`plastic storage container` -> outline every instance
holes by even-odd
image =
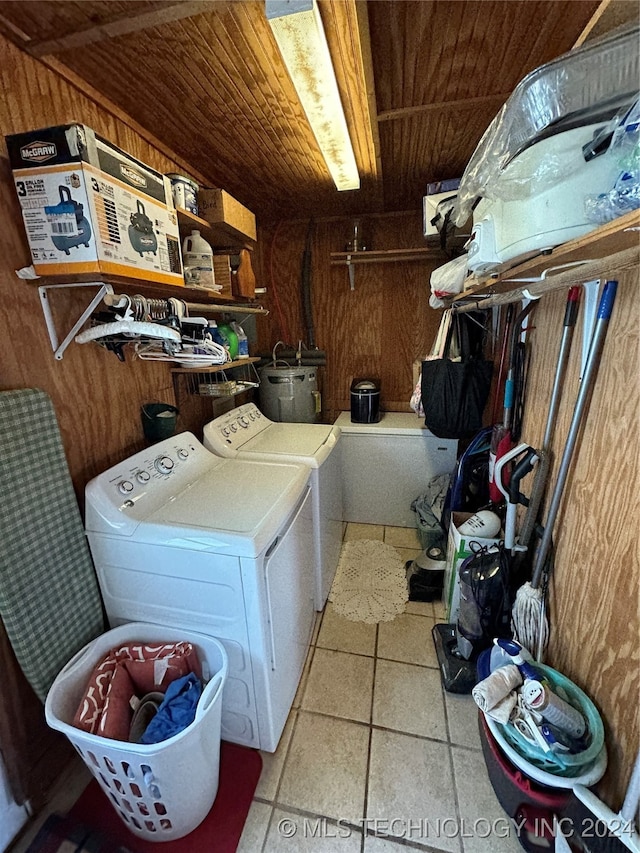
[[[574,777],[581,774],[598,756],[604,745],[604,731],[601,718],[593,703],[586,694],[565,676],[550,667],[538,663],[534,666],[541,671],[548,680],[552,690],[561,694],[566,693],[571,705],[578,709],[588,722],[588,747],[577,754],[545,752],[537,745],[529,741],[512,725],[499,725],[503,740],[499,743],[507,742],[517,753],[540,769],[556,775]]]
[[[198,208],[198,198],[199,186],[195,181],[188,177],[180,174],[171,173],[166,176],[171,180],[172,191],[175,207],[186,210],[197,216],[199,211]]]
[[[489,729],[483,715],[480,711],[478,716],[481,745],[490,781],[500,804],[508,816],[514,819],[522,827],[518,832],[518,839],[522,847],[528,851],[547,851],[553,848],[553,836],[551,830],[555,816],[561,816],[569,801],[571,794],[569,789],[547,787],[532,780],[516,767],[504,756]]]
[[[209,813],[218,791],[222,697],[228,666],[226,651],[218,640],[198,633],[142,623],[127,623],[102,635],[79,651],[66,665],[56,678],[46,698],[45,717],[49,726],[65,734],[82,758],[120,817],[133,834],[150,841],[166,841],[183,837],[194,830]],[[188,641],[194,645],[200,660],[206,685],[199,701],[194,722],[175,736],[157,744],[145,745],[112,740],[84,732],[71,724],[94,666],[114,647],[136,640],[146,643]]]

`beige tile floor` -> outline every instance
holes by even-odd
[[[412,849],[461,853],[513,853],[522,849],[510,830],[510,822],[499,805],[488,778],[479,741],[476,707],[471,697],[446,693],[442,688],[430,628],[445,617],[440,603],[408,602],[405,612],[390,622],[373,625],[348,621],[336,614],[330,602],[317,619],[311,647],[287,724],[276,753],[262,753],[263,768],[237,853],[400,853]],[[24,853],[48,813],[68,811],[90,777],[80,762],[61,783],[50,804],[11,847],[11,853]],[[414,558],[420,546],[416,531],[408,529],[349,523],[344,539],[381,539],[397,549],[403,561]]]
[[[511,853],[522,849],[510,830],[510,822],[495,798],[483,760],[477,726],[477,710],[472,698],[444,692],[431,636],[431,626],[445,618],[441,603],[410,602],[396,619],[376,625],[350,622],[336,614],[330,602],[318,617],[312,644],[292,711],[276,753],[263,753],[263,770],[237,853],[400,853],[409,849],[463,853]],[[349,523],[344,539],[379,539],[396,548],[403,561],[414,558],[420,546],[416,531],[408,529]]]

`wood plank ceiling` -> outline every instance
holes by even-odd
[[[254,211],[262,225],[285,218],[418,210],[428,181],[460,176],[481,135],[514,86],[529,71],[570,49],[600,6],[598,0],[330,0],[319,1],[362,182],[361,190],[339,193],[334,188],[283,63],[265,17],[263,0],[189,2],[138,0],[20,2],[9,0],[0,3],[0,31],[23,49],[112,102],[198,172],[194,175],[208,185],[223,187]]]

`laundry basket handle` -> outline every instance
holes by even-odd
[[[202,697],[197,707],[195,719],[198,720],[203,716],[211,705],[216,699],[224,683],[225,671],[219,671],[214,676],[207,684],[203,692]]]
[[[90,642],[74,654],[63,667],[59,674],[59,677],[68,675],[71,672],[84,661],[87,656],[92,653],[92,646],[94,645],[94,641],[90,641]]]

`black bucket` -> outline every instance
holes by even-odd
[[[141,416],[144,434],[147,440],[152,443],[171,437],[175,432],[179,411],[175,406],[164,403],[151,403],[141,406]]]

